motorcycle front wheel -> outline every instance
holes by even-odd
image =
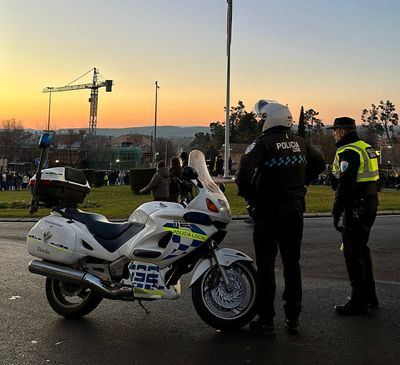
[[[50,278],[46,278],[46,296],[49,303],[53,310],[58,314],[67,318],[75,319],[83,317],[95,309],[99,305],[103,298],[94,293],[90,289],[74,284],[66,283],[62,281]]]
[[[230,331],[239,329],[249,323],[254,317],[256,313],[256,271],[251,263],[237,261],[225,268],[229,281],[229,291],[227,288],[221,274],[220,268],[216,265],[208,269],[199,280],[194,283],[192,287],[192,298],[194,306],[198,314],[206,323],[215,328],[221,330]]]

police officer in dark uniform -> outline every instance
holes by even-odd
[[[355,315],[368,313],[369,307],[377,308],[379,304],[376,294],[374,277],[368,241],[371,228],[375,220],[378,204],[377,187],[379,175],[377,155],[373,147],[361,140],[356,131],[356,125],[354,119],[347,117],[335,118],[333,128],[337,150],[334,161],[332,171],[337,181],[332,185],[336,190],[334,206],[332,212],[335,228],[342,233],[344,257],[352,289],[351,295],[345,304],[335,306],[336,313],[343,315]],[[338,225],[343,214],[343,226]]]
[[[276,255],[279,247],[284,269],[285,289],[282,297],[286,303],[284,307],[286,316],[285,325],[287,329],[294,332],[298,330],[298,320],[302,306],[302,291],[301,274],[299,261],[303,227],[303,215],[305,208],[306,185],[315,179],[324,169],[325,165],[322,156],[317,152],[302,138],[291,133],[292,117],[287,106],[268,100],[261,100],[256,103],[254,112],[261,118],[262,134],[247,148],[246,153],[242,156],[236,179],[238,187],[238,194],[242,196],[254,206],[254,231],[253,235],[258,273],[257,287],[258,291],[258,319],[250,324],[250,331],[267,335],[275,335],[273,319],[275,315],[274,302],[276,288],[274,271]]]

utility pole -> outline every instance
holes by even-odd
[[[225,135],[225,142],[224,165],[224,178],[227,178],[229,175],[229,167],[230,147],[229,138],[230,134],[229,130],[230,124],[229,125],[230,113],[230,54],[231,44],[232,22],[232,0],[227,0],[228,9],[227,10],[227,78],[226,101],[226,112]]]
[[[48,133],[50,129],[50,125],[51,109],[51,99],[52,93],[50,90],[49,94],[49,98],[48,113],[47,130]]]
[[[50,129],[51,111],[51,99],[52,93],[50,90],[49,94],[49,98],[48,113],[47,129],[47,133],[49,133]],[[48,163],[49,157],[49,148],[44,149],[45,153],[44,154],[44,162],[46,165],[46,160]]]
[[[155,81],[155,112],[154,131],[154,142],[153,161],[153,165],[155,168],[156,162],[156,142],[157,136],[156,138],[157,132],[156,134],[157,122],[157,116],[158,98],[158,89],[160,88],[158,84],[158,81]]]

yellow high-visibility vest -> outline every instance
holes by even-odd
[[[379,170],[377,156],[374,148],[367,143],[361,140],[345,145],[337,149],[333,165],[332,171],[335,177],[339,178],[341,172],[339,158],[340,154],[347,150],[352,150],[358,153],[360,160],[360,164],[357,175],[357,182],[362,182],[377,181],[379,178]]]

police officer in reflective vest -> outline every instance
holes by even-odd
[[[287,106],[268,100],[261,100],[256,103],[254,112],[259,117],[263,133],[247,149],[241,160],[236,179],[239,194],[254,206],[254,230],[253,237],[255,248],[258,276],[257,281],[258,319],[250,323],[250,331],[271,337],[275,334],[273,319],[275,315],[274,302],[276,288],[274,268],[278,247],[280,251],[284,269],[285,289],[283,295],[286,318],[285,327],[291,332],[297,331],[299,324],[298,320],[302,306],[302,289],[300,265],[300,251],[303,229],[303,215],[305,208],[305,187],[323,171],[325,166],[322,156],[317,152],[303,139],[291,132],[292,116]]]
[[[375,283],[368,241],[371,228],[375,220],[378,205],[377,186],[379,175],[377,155],[373,147],[361,140],[357,133],[354,119],[347,117],[335,118],[333,128],[337,148],[332,171],[337,180],[333,187],[336,188],[335,200],[332,212],[335,228],[342,233],[344,257],[352,289],[351,295],[345,304],[335,306],[336,313],[343,315],[355,315],[368,313],[370,307],[375,309],[379,304],[375,289]],[[340,219],[343,214],[343,225],[339,226]]]

